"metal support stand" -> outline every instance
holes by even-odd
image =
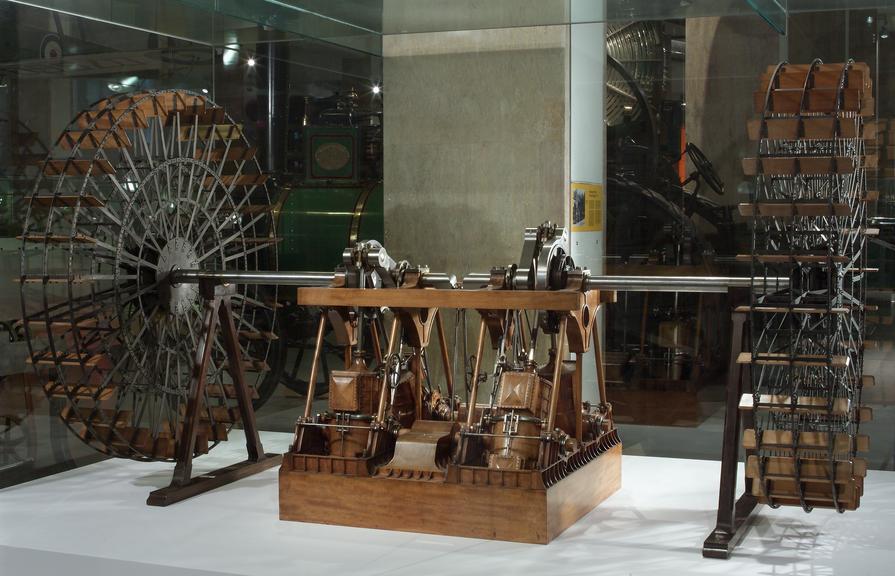
[[[719,499],[716,527],[703,543],[703,556],[709,558],[728,559],[732,551],[736,547],[748,528],[748,520],[757,503],[756,497],[752,495],[751,478],[745,478],[745,492],[735,501],[739,460],[739,447],[743,412],[738,408],[742,392],[743,365],[737,363],[737,357],[744,348],[748,326],[747,321],[747,313],[734,311],[732,315],[732,335],[723,439]]]
[[[264,453],[257,426],[249,389],[245,381],[240,349],[231,307],[231,297],[235,292],[235,285],[218,285],[212,281],[201,281],[199,286],[205,309],[203,328],[194,360],[189,396],[183,423],[183,432],[177,445],[176,462],[171,485],[151,492],[147,500],[147,505],[166,506],[208,491],[280,464],[283,455]],[[192,478],[192,466],[202,401],[205,395],[206,377],[218,325],[223,337],[223,345],[228,357],[228,369],[232,378],[245,435],[248,458],[244,461]]]

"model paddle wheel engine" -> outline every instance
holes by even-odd
[[[299,288],[297,301],[322,307],[314,366],[316,372],[326,322],[346,334],[346,370],[331,371],[328,410],[312,415],[311,394],[280,473],[280,516],[284,519],[544,543],[548,542],[619,487],[620,446],[602,381],[587,393],[602,402],[583,402],[582,356],[597,339],[594,319],[602,294],[587,288],[588,271],[576,267],[567,253],[566,231],[548,224],[526,232],[521,263],[465,277],[463,290],[447,288],[452,283],[421,268],[395,264],[379,246],[362,245],[346,252],[345,269],[328,288]],[[475,310],[480,317],[474,358],[464,402],[456,391],[441,317],[444,309]],[[427,354],[433,330],[439,342],[444,387],[437,384]],[[379,343],[384,309],[391,310],[391,324],[384,343]],[[484,372],[486,345],[493,350],[492,370]],[[360,343],[367,337],[373,338],[369,360]],[[485,403],[479,391],[490,384]],[[567,351],[575,353],[575,360],[565,360]],[[405,504],[397,509],[390,504],[399,500]]]

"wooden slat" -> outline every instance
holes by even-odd
[[[82,331],[105,330],[109,328],[100,327],[97,319],[93,318],[74,323],[69,321],[56,321],[50,322],[49,327],[46,321],[42,319],[28,321],[28,329],[31,334],[38,335],[43,335],[51,332],[54,334],[63,334],[77,329]]]
[[[70,236],[49,234],[45,235],[31,233],[25,236],[17,236],[17,240],[28,242],[40,243],[61,244],[75,243],[78,244],[94,244],[96,239],[81,233],[79,233],[72,237]]]
[[[225,109],[218,107],[212,107],[208,108],[204,107],[200,110],[194,111],[182,111],[179,115],[179,127],[184,128],[196,124],[203,126],[218,124],[222,125],[227,124]],[[174,126],[176,116],[172,113],[167,120],[167,126]]]
[[[805,482],[814,482],[829,483],[831,467],[829,461],[817,459],[800,459],[800,478]],[[792,480],[795,476],[795,459],[785,457],[768,457],[765,462],[764,477],[768,479]],[[839,461],[835,463],[835,478],[838,483],[845,483],[853,481],[855,477],[866,477],[867,469],[867,461],[863,458],[855,458],[853,462],[845,461]],[[748,455],[746,465],[746,477],[756,479],[760,477],[760,458],[756,455]]]
[[[811,78],[812,87],[820,88],[835,89],[839,87],[842,77],[842,64],[823,64],[813,72]],[[777,76],[778,86],[782,88],[803,88],[807,71],[798,69],[793,65],[787,63]],[[852,67],[846,72],[846,85],[850,87],[869,89],[871,85],[871,78],[864,68]],[[773,75],[773,70],[762,73],[760,79],[760,91],[765,92]]]
[[[223,175],[219,177],[221,184],[228,188],[236,186],[259,186],[264,184],[268,178],[267,174],[259,173],[261,174],[240,174],[239,176],[233,175]],[[216,177],[212,176],[207,176],[203,181],[203,188],[208,189],[212,187],[216,181]]]
[[[451,290],[405,289],[391,289],[375,290],[351,288],[297,288],[297,304],[305,306],[351,307],[428,308],[457,308],[487,310],[536,310],[565,311],[580,310],[584,305],[584,293],[569,291]]]
[[[89,420],[92,427],[98,431],[104,430],[110,430],[110,426],[116,428],[127,426],[130,422],[133,412],[128,410],[118,411],[113,409],[105,408],[95,409],[91,407],[83,407],[75,409],[68,404],[59,415],[66,421],[72,420],[86,422]]]
[[[217,398],[223,397],[229,399],[237,399],[236,388],[232,385],[210,385],[206,388],[208,397]],[[258,399],[259,395],[257,389],[253,387],[250,387],[250,394],[252,399]]]
[[[783,451],[790,450],[792,445],[792,432],[780,430],[765,430],[762,434],[762,449],[771,449]],[[798,448],[809,450],[826,450],[829,446],[829,434],[820,432],[801,432],[799,436]],[[836,433],[834,437],[834,452],[845,453],[851,451],[851,437],[844,433]],[[755,430],[746,428],[743,432],[743,447],[748,450],[754,450],[758,449]],[[860,434],[854,436],[856,451],[861,452],[869,452],[869,436]]]
[[[833,157],[829,156],[793,156],[791,157],[762,157],[758,158],[752,157],[743,159],[742,164],[744,175],[753,176],[760,174],[775,176],[793,176],[803,174],[810,175],[833,174],[848,174],[854,172],[855,166],[850,157],[840,156]]]
[[[114,397],[117,391],[116,387],[112,386],[107,386],[102,389],[94,386],[75,384],[63,384],[52,381],[45,383],[44,388],[47,394],[56,397],[60,397],[64,398],[73,395],[77,398],[84,399],[94,399],[98,401],[103,401],[108,400]]]
[[[66,150],[70,150],[77,147],[82,150],[94,150],[99,148],[110,149],[130,148],[132,145],[127,135],[127,133],[120,129],[92,129],[94,130],[72,131],[67,131],[62,134],[59,139],[59,145]]]
[[[141,129],[149,127],[145,116],[141,111],[137,110],[130,111],[126,110],[88,110],[80,113],[76,119],[76,123],[79,128],[85,129],[89,128],[102,129],[109,129],[114,126],[123,129]]]
[[[243,370],[249,372],[265,372],[270,371],[270,366],[265,361],[257,359],[243,359]],[[229,360],[222,363],[222,368],[227,368],[229,365]]]
[[[225,147],[216,147],[209,151],[200,147],[194,155],[194,159],[201,160],[207,159],[210,161],[231,161],[240,162],[252,160],[257,155],[257,147],[252,147],[232,146],[228,149]]]
[[[211,139],[213,134],[216,140],[234,140],[242,137],[242,124],[216,124],[212,125],[207,125],[180,127],[179,141],[189,141],[193,139],[194,130],[196,131],[198,139],[205,141]]]
[[[104,207],[105,203],[97,197],[89,194],[81,195],[58,194],[50,195],[45,194],[43,195],[35,195],[27,196],[26,199],[32,203],[42,206],[59,206],[72,207],[77,205],[80,200],[80,206],[97,207]]]
[[[230,424],[237,422],[240,418],[239,409],[225,406],[214,406],[208,408],[202,409],[200,413],[200,418],[204,421],[209,421],[210,419],[217,423]]]
[[[781,72],[801,73],[804,79],[805,72],[806,74],[810,67],[814,70],[814,74],[827,71],[841,72],[844,63],[838,63],[798,64],[786,63]],[[850,67],[856,70],[862,70],[867,78],[869,78],[869,67],[867,63],[863,62],[853,62]],[[776,63],[766,66],[766,74],[772,74],[777,67]]]
[[[46,365],[80,366],[82,361],[86,367],[95,367],[102,358],[101,354],[92,355],[71,353],[67,354],[63,353],[54,355],[49,352],[41,352],[27,358],[25,362],[29,364]]]
[[[268,331],[243,330],[238,332],[239,337],[251,341],[270,341],[277,340],[278,336],[272,332]]]
[[[836,118],[828,116],[817,117],[810,116],[806,117],[794,117],[755,119],[750,119],[747,123],[747,135],[751,141],[757,141],[762,135],[762,125],[766,130],[764,137],[770,140],[818,140],[851,139],[859,137],[865,140],[875,140],[877,135],[876,125],[871,122],[861,124],[852,119],[840,119],[837,130]]]
[[[792,411],[791,398],[785,395],[778,395],[764,394],[759,396],[759,408],[773,412],[788,412]],[[802,413],[816,413],[824,415],[828,414],[827,409],[827,401],[824,397],[800,396],[797,400],[795,412]],[[842,416],[847,415],[850,411],[849,399],[843,398],[835,398],[833,402],[831,414]],[[743,394],[738,407],[742,410],[751,410],[755,408],[753,394]]]
[[[738,355],[737,362],[739,364],[778,365],[783,366],[787,366],[791,364],[794,366],[825,366],[829,365],[835,368],[844,368],[848,366],[849,362],[849,357],[837,355],[831,357],[828,364],[826,356],[818,355],[804,355],[796,356],[794,360],[790,359],[789,355],[781,353],[765,353],[758,355],[758,358],[754,358],[752,352],[742,352]]]
[[[856,409],[855,412],[856,420],[861,423],[871,422],[873,419],[873,412],[871,407],[867,406],[863,406]]]
[[[43,173],[49,176],[58,176],[63,174],[77,176],[85,176],[88,172],[92,175],[102,175],[115,174],[115,169],[108,160],[102,159],[96,160],[74,159],[57,159],[53,160],[49,160],[44,164]]]
[[[806,91],[800,86],[796,88],[774,88],[771,93],[770,106],[770,111],[775,113],[790,114],[796,114],[802,112],[825,113],[833,113],[837,111],[837,105],[840,91],[836,88],[810,88]],[[871,100],[865,94],[862,88],[847,88],[842,91],[841,102],[838,107],[841,112],[857,112],[861,110],[866,100]],[[755,112],[760,114],[764,112],[766,99],[766,89],[753,92],[753,100]]]
[[[795,482],[782,480],[771,480],[769,495],[775,504],[783,504],[795,506],[801,506],[800,494]],[[813,484],[804,491],[805,503],[810,506],[820,508],[833,506],[833,500],[831,488],[825,490],[817,484]],[[861,490],[856,482],[850,482],[841,486],[837,493],[836,502],[847,510],[853,510],[857,508]],[[764,487],[757,482],[753,482],[752,489],[752,494],[758,497],[760,502],[768,503],[764,493]]]

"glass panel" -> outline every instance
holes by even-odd
[[[0,34],[4,39],[0,54],[0,271],[0,327],[3,333],[0,337],[0,487],[96,461],[103,456],[86,445],[68,428],[59,415],[67,403],[64,397],[47,397],[31,366],[25,363],[28,353],[22,326],[18,279],[22,228],[26,205],[24,197],[31,193],[42,159],[46,157],[69,122],[94,102],[109,95],[134,90],[164,88],[210,89],[213,85],[212,48],[199,44],[126,28],[104,22],[7,2],[0,5]],[[115,3],[113,19],[121,20],[129,9],[133,22],[152,18],[163,8],[152,3]],[[42,257],[39,243],[27,247],[25,257],[31,261]]]
[[[785,33],[786,15],[787,11],[786,6],[786,0],[748,0],[749,4],[767,23],[781,34]]]
[[[316,38],[335,44],[375,54],[379,54],[381,42],[378,33],[283,1],[263,0],[248,1],[232,0],[160,0],[156,2],[146,2],[139,0],[117,0],[113,2],[102,0],[37,0],[32,2],[23,1],[19,3],[48,8],[75,15],[201,43],[219,45],[234,42],[280,41],[303,38]]]

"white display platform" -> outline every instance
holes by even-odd
[[[392,575],[485,574],[678,575],[682,574],[859,575],[892,574],[895,567],[895,472],[870,471],[859,511],[840,515],[832,511],[760,508],[750,532],[730,560],[702,559],[701,545],[714,523],[720,462],[631,456],[623,457],[623,488],[548,546],[530,545],[278,521],[276,468],[164,509],[144,505],[148,492],[169,483],[172,465],[110,460],[0,491],[0,575],[121,576],[235,574],[247,575],[384,574]],[[244,458],[244,447],[235,433],[231,440],[195,462],[198,471],[209,470]],[[292,435],[264,433],[266,451],[284,451]]]

